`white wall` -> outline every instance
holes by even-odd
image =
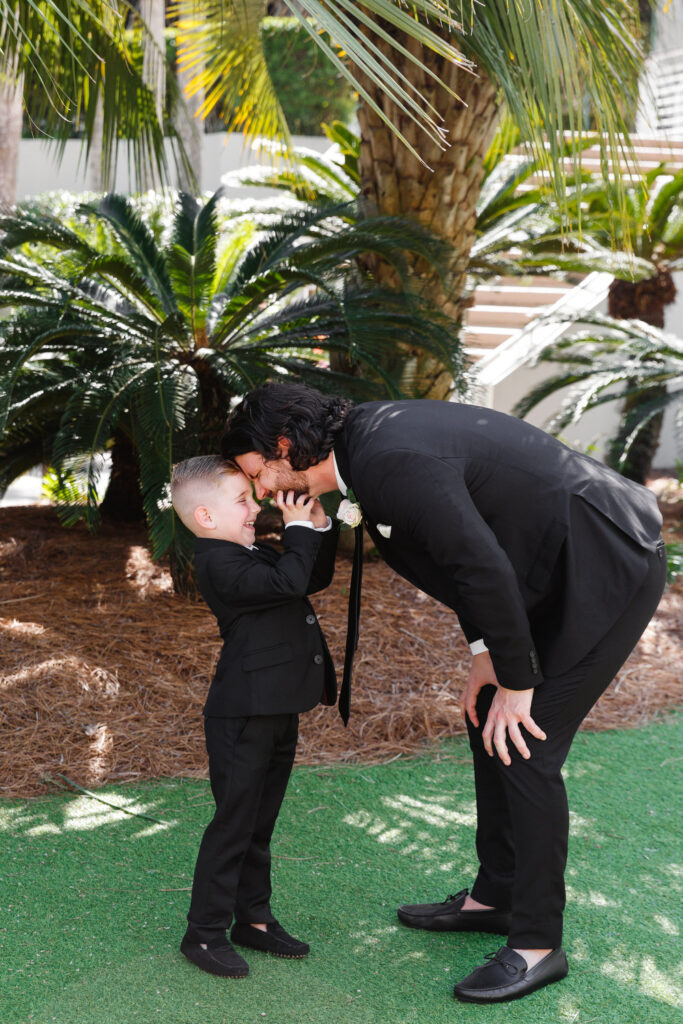
[[[652,53],[659,55],[668,51],[683,48],[683,0],[659,0],[658,8],[654,20],[652,40]]]
[[[68,140],[61,161],[57,160],[57,151],[43,140],[23,139],[20,147],[17,180],[17,200],[39,193],[52,190],[83,191],[87,190],[86,179],[85,153],[80,140]],[[213,133],[203,135],[201,191],[214,191],[221,185],[221,175],[259,162],[258,154],[244,146],[244,137],[238,133]],[[126,152],[121,150],[113,191],[128,193],[133,191],[132,179],[128,172]],[[322,152],[330,148],[330,141],[325,136],[293,136],[294,146],[302,146]],[[270,189],[230,189],[230,195],[236,198],[274,194]]]

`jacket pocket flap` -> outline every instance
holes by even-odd
[[[293,654],[291,645],[287,643],[282,643],[250,652],[243,657],[242,664],[243,671],[256,671],[280,664],[288,662],[293,660]]]

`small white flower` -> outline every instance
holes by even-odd
[[[352,528],[359,526],[362,521],[362,513],[359,505],[345,498],[340,503],[336,514],[336,518],[346,525]]]
[[[391,525],[383,524],[377,524],[378,531],[383,537],[388,539],[391,535],[392,528]]]

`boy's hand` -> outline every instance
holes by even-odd
[[[302,494],[296,497],[294,491],[290,490],[286,494],[282,491],[277,491],[276,503],[282,512],[285,525],[291,522],[300,521],[312,521],[312,517],[314,500],[308,494]]]
[[[313,499],[311,520],[315,528],[323,528],[327,526],[327,516],[321,503],[318,499]]]

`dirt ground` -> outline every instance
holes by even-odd
[[[45,791],[62,776],[82,786],[168,775],[206,775],[201,709],[220,646],[214,620],[206,606],[174,595],[166,565],[151,562],[141,527],[106,527],[92,537],[82,527],[66,530],[59,525],[53,508],[31,506],[0,509],[0,670],[2,741],[0,752],[0,796],[28,797]],[[464,730],[459,698],[471,657],[455,615],[399,578],[382,561],[369,561],[365,566],[360,646],[355,667],[351,722],[345,730],[336,710],[320,707],[302,717],[298,762],[311,764],[350,760],[380,761],[424,749],[426,745]],[[682,701],[683,581],[668,587],[657,613],[636,650],[584,725],[593,729],[637,726]],[[313,600],[339,671],[342,667],[350,561],[340,554],[333,586]],[[656,481],[665,517],[665,539],[683,539],[683,492],[671,481]]]

